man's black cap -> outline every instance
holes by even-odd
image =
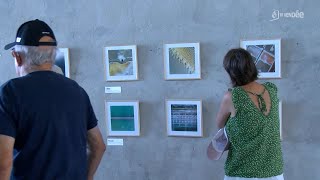
[[[6,50],[10,49],[16,45],[37,46],[43,45],[48,46],[57,46],[57,43],[53,32],[51,28],[44,22],[40,20],[36,19],[36,20],[29,21],[22,24],[19,28],[16,35],[16,41],[6,45],[4,48]],[[45,36],[49,36],[55,41],[53,42],[39,42],[40,39]]]

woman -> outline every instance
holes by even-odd
[[[216,120],[218,128],[225,127],[230,143],[228,155],[225,165],[225,180],[283,180],[283,163],[280,140],[278,103],[277,88],[274,84],[268,82],[263,84],[256,83],[258,73],[255,65],[249,52],[243,49],[231,49],[225,56],[223,64],[232,81],[233,88],[228,91],[224,96]]]

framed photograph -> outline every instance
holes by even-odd
[[[140,136],[140,125],[139,106],[139,102],[137,101],[106,101],[106,112],[107,128],[108,136]]]
[[[279,120],[280,134],[280,139],[282,140],[283,139],[282,132],[282,102],[280,99],[279,104]]]
[[[200,50],[200,44],[198,43],[186,43],[182,44],[165,44],[164,47],[164,63],[165,79],[168,80],[173,80],[196,79],[201,79]]]
[[[138,80],[138,73],[137,52],[137,46],[135,45],[131,45],[129,46],[121,46],[105,47],[104,50],[104,54],[106,73],[106,81],[127,81]]]
[[[70,67],[69,52],[69,48],[58,48],[58,49],[56,54],[55,63],[52,68],[53,71],[57,73],[61,74],[69,78],[70,78]]]
[[[276,39],[272,40],[242,40],[240,43],[240,47],[249,51],[257,68],[259,74],[259,78],[281,78],[281,39]]]
[[[202,101],[200,100],[167,100],[166,103],[167,128],[167,132],[168,136],[176,136],[197,137],[201,137],[203,136],[202,113]]]

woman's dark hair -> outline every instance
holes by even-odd
[[[249,52],[241,48],[237,48],[239,49],[232,49],[225,55],[223,63],[225,69],[229,75],[231,79],[233,87],[240,86],[244,85],[256,80],[258,75],[258,72],[255,65],[253,60]]]

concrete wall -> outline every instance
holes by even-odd
[[[141,100],[141,137],[124,138],[124,147],[109,147],[97,172],[96,179],[123,180],[218,180],[223,178],[224,173],[223,169],[225,154],[222,160],[215,162],[207,160],[205,150],[210,137],[216,130],[214,120],[223,94],[230,85],[228,77],[222,66],[223,55],[231,48],[238,47],[240,39],[282,38],[282,79],[270,80],[278,85],[280,97],[283,101],[283,149],[285,164],[285,177],[289,180],[311,180],[320,179],[319,169],[320,155],[319,107],[320,69],[319,49],[320,45],[320,16],[318,9],[320,2],[316,0],[279,0],[257,1],[247,0],[238,1],[226,0],[94,0],[63,1],[41,0],[24,1],[12,0],[1,0],[0,5],[0,84],[15,76],[13,62],[9,52],[2,49],[5,44],[12,41],[19,25],[26,20],[38,18],[46,21],[54,29],[60,47],[70,47],[71,59],[71,77],[86,89],[92,101],[96,114],[100,121],[100,127],[106,140],[106,128],[104,106],[104,99],[113,100]],[[204,138],[179,138],[167,137],[164,102],[165,98],[194,98],[203,100]],[[201,42],[202,80],[186,81],[164,81],[162,48],[164,43],[177,43],[180,42]],[[104,82],[103,46],[126,45],[138,44],[139,81],[134,82]],[[282,18],[274,22],[269,21],[274,10],[283,12],[302,11],[305,15],[304,19]],[[123,94],[104,95],[104,86],[121,86]]]

